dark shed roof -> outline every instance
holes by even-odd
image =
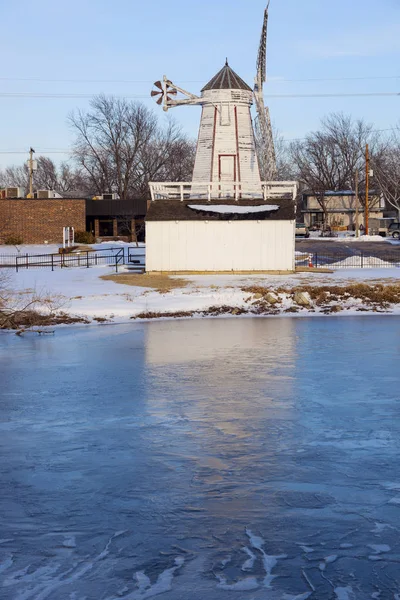
[[[225,66],[203,87],[201,91],[213,90],[222,89],[239,89],[249,91],[251,92],[252,90],[243,79],[240,78],[230,67],[226,61]]]
[[[232,220],[295,220],[295,204],[292,198],[288,199],[268,200],[266,203],[261,200],[241,200],[237,202],[233,200],[213,200],[209,202],[205,201],[187,200],[181,201],[178,199],[156,200],[151,202],[146,217],[146,221],[202,221],[207,220],[211,221]],[[200,205],[205,206],[222,205],[232,205],[233,212],[237,206],[259,206],[265,204],[266,206],[275,205],[280,207],[276,210],[263,212],[239,214],[234,212],[230,213],[215,213],[191,209],[188,205]]]
[[[114,217],[123,216],[144,216],[147,211],[147,201],[143,199],[113,200],[86,200],[86,215],[89,217],[100,217],[105,216],[109,217],[114,216]]]

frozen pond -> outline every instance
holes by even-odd
[[[7,600],[142,600],[156,596],[165,600],[209,600],[400,599],[400,377],[400,318],[371,316],[358,318],[195,320],[58,330],[54,336],[0,336],[0,523],[0,598]]]

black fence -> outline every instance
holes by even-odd
[[[296,253],[296,266],[300,267],[303,266],[316,268],[343,269],[358,269],[373,268],[377,269],[386,268],[400,268],[400,252],[379,252],[379,256],[368,253],[360,252],[350,255],[348,253],[333,251],[332,252]]]
[[[46,254],[36,255],[24,253],[9,255],[0,255],[0,267],[14,268],[17,272],[24,269],[35,268],[49,268],[53,271],[59,268],[88,268],[98,266],[109,266],[114,267],[117,273],[119,265],[130,265],[132,270],[140,272],[144,270],[145,259],[145,255],[140,248],[124,248],[113,247],[91,251],[83,251],[71,253],[58,254]]]

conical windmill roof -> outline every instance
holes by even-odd
[[[252,92],[252,89],[247,85],[245,81],[238,76],[230,67],[227,61],[223,68],[203,87],[201,91],[224,89],[237,89],[244,90]]]

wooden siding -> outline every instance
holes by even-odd
[[[146,223],[146,270],[150,272],[154,271],[175,272],[184,271],[205,272],[228,271],[294,271],[294,221],[199,221],[174,221],[156,222],[151,221]]]
[[[240,180],[256,188],[260,186],[260,177],[255,145],[254,134],[250,110],[252,102],[252,94],[246,91],[214,90],[203,93],[203,105],[193,177],[193,181],[200,182],[218,181],[219,167],[219,156],[224,155],[235,155],[237,177],[240,173]]]

